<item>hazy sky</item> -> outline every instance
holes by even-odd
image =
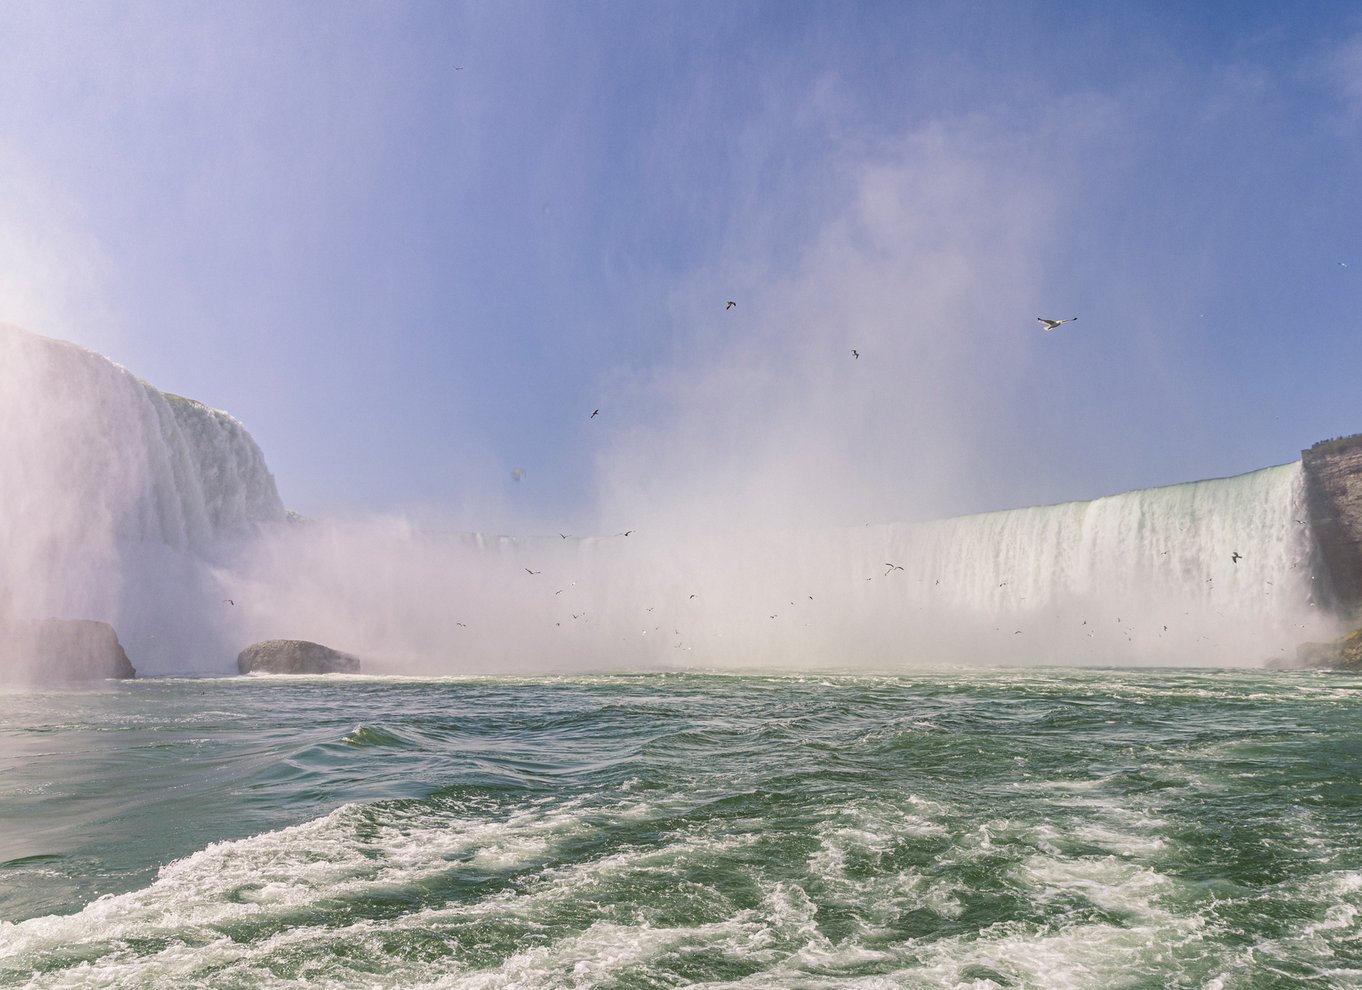
[[[261,443],[287,505],[304,513],[409,511],[439,524],[516,531],[612,531],[661,521],[763,523],[893,520],[1073,499],[1241,471],[1290,460],[1309,442],[1362,429],[1362,13],[1354,3],[629,3],[0,3],[0,320],[97,349],[158,386],[231,411]],[[1080,317],[1048,334],[1035,317]]]

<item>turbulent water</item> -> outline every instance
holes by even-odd
[[[38,987],[783,988],[1342,987],[1362,984],[1362,831],[1362,678],[1243,670],[996,669],[905,671],[892,676],[653,674],[527,679],[256,678],[140,681],[70,692],[10,692],[0,700],[0,985]]]

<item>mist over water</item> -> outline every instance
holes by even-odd
[[[642,529],[595,537],[561,534],[517,537],[420,531],[401,518],[288,520],[258,447],[231,416],[156,390],[97,354],[9,329],[2,334],[6,434],[0,439],[3,576],[16,615],[103,619],[112,623],[142,673],[231,673],[237,651],[260,638],[307,638],[362,655],[369,671],[434,674],[670,668],[898,668],[943,663],[1255,665],[1332,631],[1313,577],[1298,462],[1237,477],[1138,491],[1101,499],[926,522],[792,529]]]

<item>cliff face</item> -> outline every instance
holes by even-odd
[[[1319,549],[1321,565],[1333,606],[1346,617],[1355,618],[1362,614],[1362,434],[1318,443],[1301,453],[1306,489],[1306,501],[1309,523]]]

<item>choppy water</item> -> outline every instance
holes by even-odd
[[[514,680],[243,679],[137,681],[88,691],[0,694],[0,985],[41,987],[878,988],[1338,987],[1362,985],[1362,678],[1319,674],[1224,671],[1013,669],[940,671],[894,677],[653,675]]]

